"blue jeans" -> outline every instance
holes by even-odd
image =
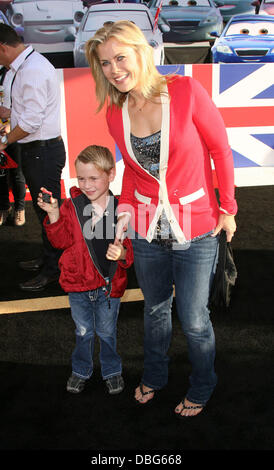
[[[174,249],[161,246],[153,242],[149,243],[143,239],[133,239],[134,260],[136,275],[144,296],[144,371],[142,379],[143,384],[156,390],[160,389],[166,385],[168,380],[168,365],[169,359],[167,354],[170,344],[172,330],[171,311],[173,296],[173,284],[175,285],[177,313],[184,333],[186,337],[189,357],[192,368],[190,379],[190,385],[186,395],[187,399],[198,404],[205,404],[211,396],[217,382],[217,377],[214,370],[215,350],[215,340],[213,328],[209,316],[208,301],[211,284],[217,264],[218,246],[218,237],[214,238],[209,236],[190,243],[187,249]],[[178,376],[182,373],[178,369]]]
[[[104,380],[115,375],[120,375],[122,370],[121,359],[116,350],[116,336],[117,322],[120,304],[120,298],[110,298],[110,309],[108,301],[102,288],[83,292],[69,293],[69,300],[71,308],[71,312],[76,328],[76,345],[72,355],[72,373],[86,380],[91,377],[93,370],[93,357],[95,334],[99,337],[100,347],[100,355],[101,373]]]

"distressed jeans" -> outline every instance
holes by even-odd
[[[120,298],[110,298],[110,309],[108,301],[102,288],[90,291],[69,293],[69,299],[71,310],[71,314],[76,327],[76,343],[75,348],[72,354],[72,371],[75,375],[84,379],[90,378],[93,372],[93,358],[95,335],[98,336],[100,344],[100,355],[101,373],[104,380],[110,377],[121,374],[122,370],[121,359],[116,350],[116,340],[117,322],[120,304]]]
[[[170,345],[172,330],[171,310],[173,297],[173,283],[175,287],[177,313],[187,342],[189,359],[192,367],[190,378],[190,386],[185,396],[192,402],[199,404],[205,404],[210,397],[217,383],[217,377],[214,370],[215,350],[215,337],[211,321],[209,316],[208,301],[210,289],[216,268],[219,238],[209,236],[190,243],[186,249],[174,249],[162,246],[154,242],[150,243],[143,239],[133,239],[134,262],[137,279],[144,296],[144,371],[142,379],[143,384],[156,390],[160,389],[166,385],[168,380],[168,366],[169,358],[167,354]]]

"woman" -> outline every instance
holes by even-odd
[[[110,132],[122,153],[125,166],[121,195],[119,201],[119,218],[116,238],[122,238],[123,232],[128,229],[129,220],[136,233],[133,242],[136,275],[144,296],[144,373],[140,384],[135,391],[135,398],[140,405],[149,402],[157,391],[164,387],[168,380],[168,352],[171,336],[171,310],[173,295],[173,284],[175,285],[177,313],[187,340],[189,356],[192,367],[189,390],[174,411],[181,417],[194,416],[201,412],[214,390],[217,380],[214,368],[215,350],[214,334],[207,305],[218,252],[218,233],[224,229],[230,242],[236,228],[234,217],[238,208],[234,197],[233,160],[222,118],[209,96],[197,81],[189,77],[171,76],[165,77],[158,73],[153,60],[153,50],[137,26],[130,21],[119,21],[114,23],[107,22],[87,43],[86,54],[95,81],[99,110],[107,103],[107,120]],[[213,184],[210,155],[214,162],[220,194],[220,208],[217,201]]]

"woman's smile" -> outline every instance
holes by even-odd
[[[114,77],[114,80],[118,83],[120,83],[129,77],[129,73],[123,75],[122,76],[116,77]]]

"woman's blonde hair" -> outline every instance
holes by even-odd
[[[140,61],[141,69],[140,81],[139,83],[145,98],[150,99],[158,96],[164,89],[166,82],[166,78],[158,72],[154,62],[153,48],[150,46],[141,30],[133,22],[125,20],[121,20],[116,22],[108,22],[104,23],[103,27],[96,31],[95,35],[87,41],[85,50],[87,59],[90,66],[93,77],[95,81],[97,99],[100,103],[97,112],[101,110],[105,102],[109,100],[110,105],[114,104],[121,108],[128,94],[119,92],[104,76],[97,52],[97,47],[112,38],[114,38],[119,42],[132,48],[136,53]]]
[[[77,157],[75,161],[75,166],[79,162],[86,164],[91,163],[98,169],[108,173],[110,172],[112,168],[115,168],[115,162],[113,156],[111,152],[108,148],[102,146],[94,145],[90,145],[81,151]]]

